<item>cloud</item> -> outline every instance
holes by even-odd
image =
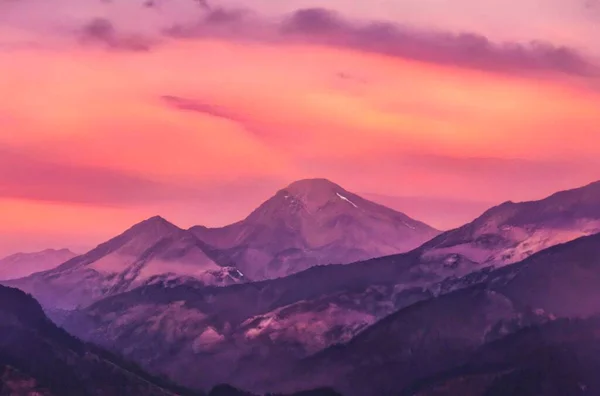
[[[94,18],[88,22],[80,29],[79,36],[82,43],[87,44],[100,44],[111,50],[136,51],[137,52],[149,51],[153,43],[151,40],[140,35],[127,35],[119,33],[111,21],[104,18]]]
[[[573,74],[587,75],[598,70],[574,50],[563,46],[557,46],[547,43],[535,42],[525,45],[515,43],[495,44],[482,35],[471,33],[454,34],[445,32],[423,32],[384,22],[371,22],[364,24],[354,24],[343,19],[333,12],[323,9],[307,9],[298,11],[285,21],[281,29],[286,34],[320,40],[326,43],[338,46],[347,46],[365,51],[379,53],[422,61],[504,71],[535,70],[549,70]]]
[[[237,124],[253,137],[259,139],[266,144],[269,140],[264,138],[268,135],[272,137],[268,130],[270,129],[264,123],[246,116],[228,108],[204,102],[197,99],[193,99],[170,95],[163,95],[160,99],[169,107],[176,110],[196,113],[232,122]]]
[[[219,118],[238,123],[245,123],[244,118],[239,115],[224,108],[217,106],[201,102],[197,100],[189,99],[176,96],[165,95],[161,97],[164,103],[175,109],[186,111],[201,113],[213,117]]]
[[[545,42],[535,41],[525,44],[513,42],[496,43],[479,34],[420,30],[393,23],[378,21],[354,22],[344,18],[333,11],[321,8],[301,9],[274,23],[262,19],[250,12],[217,8],[209,10],[200,21],[192,25],[175,25],[165,31],[167,35],[182,38],[191,38],[209,36],[224,36],[230,39],[268,41],[282,44],[291,43],[308,43],[345,48],[424,62],[508,73],[555,72],[581,76],[599,75],[600,68],[575,49]]]
[[[331,10],[323,8],[300,9],[277,19],[264,17],[248,9],[228,8],[202,0],[160,0],[125,2],[111,0],[107,3],[99,0],[92,1],[60,0],[51,6],[40,0],[4,1],[10,5],[0,15],[0,23],[11,24],[32,31],[45,26],[44,32],[67,26],[71,33],[73,28],[81,42],[101,45],[111,50],[132,51],[148,51],[166,35],[179,38],[218,37],[231,40],[252,40],[280,44],[307,43],[332,46],[426,62],[454,65],[461,67],[515,73],[548,71],[587,76],[599,74],[599,67],[574,48],[542,42],[520,43],[499,43],[477,33],[454,33],[447,31],[420,30],[398,23],[392,23],[375,20],[356,21],[345,18]],[[582,0],[588,9],[596,8],[597,0]]]

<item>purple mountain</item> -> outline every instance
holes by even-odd
[[[558,194],[540,201],[504,204],[491,209],[474,221],[458,229],[447,232],[411,252],[343,265],[318,266],[283,278],[218,288],[196,288],[185,285],[167,288],[158,284],[144,287],[104,300],[70,318],[67,327],[83,338],[97,342],[118,351],[126,351],[129,357],[168,374],[189,385],[199,385],[195,376],[186,374],[182,368],[191,362],[215,381],[230,381],[237,385],[256,390],[262,378],[290,363],[337,343],[344,343],[384,317],[406,307],[488,280],[494,265],[509,267],[511,260],[495,261],[504,252],[533,241],[539,234],[560,235],[565,238],[552,238],[534,246],[536,250],[561,240],[593,233],[600,217],[598,183]],[[531,304],[536,293],[549,298],[554,294],[539,294],[540,289],[557,290],[554,312],[562,300],[572,309],[578,306],[582,309],[590,305],[597,295],[579,305],[573,304],[573,298],[582,298],[575,288],[558,295],[559,285],[570,288],[570,276],[549,277],[550,281],[534,289],[532,283],[556,272],[555,267],[546,266],[545,256],[539,252],[535,271],[526,283],[514,289],[532,293],[525,302],[535,308],[546,308],[545,304]],[[567,249],[555,262],[559,266],[571,255],[594,257],[591,252]],[[587,273],[574,268],[573,276],[587,277]],[[592,238],[584,245],[593,247],[597,239]],[[154,344],[152,351],[145,347],[150,338]],[[451,320],[456,315],[440,316],[440,320]],[[573,278],[573,284],[582,285],[582,278]],[[592,290],[596,277],[585,285]],[[155,331],[157,321],[164,325],[159,332]],[[176,357],[170,353],[175,345],[179,351]],[[113,319],[115,315],[123,319],[117,324]],[[186,331],[176,331],[184,322]],[[440,327],[440,333],[448,325],[445,321]],[[479,251],[479,256],[466,254]],[[518,276],[512,285],[519,285]],[[352,197],[345,196],[359,206]]]
[[[257,280],[280,277],[295,273],[317,265],[342,264],[409,251],[419,246],[439,234],[437,230],[404,214],[362,198],[325,179],[311,179],[298,181],[281,190],[242,221],[222,228],[195,227],[190,229],[198,238],[219,249],[250,279]]]
[[[389,316],[373,325],[344,345],[329,348],[291,368],[284,383],[273,387],[278,391],[310,386],[332,386],[347,396],[372,396],[385,394],[412,395],[417,393],[401,390],[439,373],[444,386],[423,395],[544,394],[586,394],[577,392],[544,393],[535,391],[514,392],[507,388],[503,393],[485,392],[501,375],[515,371],[517,365],[542,364],[546,358],[545,370],[563,366],[559,375],[572,374],[581,368],[581,361],[565,354],[549,355],[542,349],[551,347],[553,340],[541,338],[544,332],[528,327],[552,322],[565,318],[575,319],[597,317],[600,312],[600,233],[546,249],[518,263],[506,266],[486,274],[481,283],[412,305]],[[560,351],[580,336],[562,331],[562,339],[551,348]],[[484,365],[477,349],[487,343],[494,347],[486,352],[486,371],[481,370]],[[596,350],[588,351],[590,355],[597,355],[599,322],[596,318],[592,334]],[[473,359],[470,375],[454,371]],[[577,373],[597,373],[598,361],[596,357],[594,366]],[[529,382],[544,382],[540,376],[529,373]],[[508,340],[500,349],[495,341],[508,335]],[[528,336],[509,336],[525,327]],[[582,322],[570,327],[584,329],[586,325]],[[274,382],[279,382],[281,378],[274,378]]]
[[[243,281],[243,276],[235,269],[219,264],[209,256],[211,248],[197,238],[190,232],[179,228],[160,217],[154,217],[138,224],[116,237],[85,254],[74,258],[53,269],[3,283],[17,287],[32,294],[48,308],[70,309],[87,305],[101,298],[132,289],[136,287],[161,281],[184,281],[189,278],[201,281],[205,284],[228,284]]]
[[[0,280],[6,280],[24,277],[34,273],[52,269],[76,256],[76,254],[67,249],[62,249],[58,250],[52,249],[48,249],[39,252],[29,253],[17,253],[0,260]]]
[[[600,232],[600,182],[596,182],[583,187],[556,193],[542,200],[518,203],[508,202],[490,209],[474,221],[455,230],[447,232],[428,242],[421,249],[423,261],[444,262],[452,271],[454,276],[458,272],[471,272],[474,266],[493,266],[497,267],[520,261],[543,249],[581,237]]]

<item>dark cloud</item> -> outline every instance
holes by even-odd
[[[544,42],[536,41],[525,44],[517,43],[496,43],[481,35],[473,33],[456,33],[418,30],[397,24],[379,21],[359,22],[350,21],[330,10],[319,8],[298,10],[278,23],[271,23],[261,19],[252,14],[237,10],[211,9],[197,24],[189,26],[175,26],[168,30],[165,34],[181,38],[189,38],[209,36],[224,36],[231,39],[269,41],[283,44],[305,42],[352,49],[419,61],[501,72],[514,73],[541,72],[547,71],[582,76],[594,76],[599,74],[600,68],[575,49],[565,46],[559,46]]]
[[[237,39],[247,39],[254,40],[258,38],[262,29],[269,28],[264,21],[254,18],[255,15],[250,11],[242,9],[227,9],[219,7],[213,7],[206,10],[196,23],[188,25],[175,24],[162,32],[167,36],[184,39],[216,36]],[[264,36],[261,38],[265,39],[268,37]]]
[[[424,32],[386,22],[371,22],[363,24],[349,22],[331,11],[324,9],[307,9],[298,11],[285,20],[279,29],[283,35],[320,42],[324,44],[355,48],[359,50],[378,53],[421,61],[500,71],[553,71],[579,75],[596,74],[599,70],[574,49],[542,42],[532,42],[526,45],[514,43],[499,44],[492,42],[484,36],[472,33]]]
[[[81,41],[85,44],[97,44],[102,45],[111,50],[132,51],[149,51],[153,43],[148,39],[139,35],[128,35],[119,33],[110,20],[103,18],[94,18],[83,26],[79,33]]]

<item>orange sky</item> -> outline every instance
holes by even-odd
[[[326,177],[357,193],[471,202],[461,218],[441,210],[406,212],[440,228],[454,227],[476,215],[482,207],[503,201],[539,198],[558,189],[575,187],[600,178],[599,153],[600,98],[595,77],[582,77],[547,71],[509,73],[443,62],[433,62],[310,41],[275,43],[265,40],[242,41],[213,36],[186,40],[169,37],[148,51],[118,51],[73,43],[60,37],[45,47],[22,45],[0,52],[0,146],[0,253],[66,246],[82,250],[118,233],[134,222],[158,213],[185,227],[196,224],[219,225],[238,220],[275,191],[294,180],[307,177]],[[29,40],[30,30],[4,29],[5,37]]]

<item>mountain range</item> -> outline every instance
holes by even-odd
[[[600,291],[597,287],[600,281],[600,235],[593,235],[547,249],[521,262],[491,272],[478,284],[412,305],[389,316],[370,327],[346,344],[329,348],[301,362],[291,370],[294,384],[309,385],[313,382],[334,387],[346,395],[362,395],[397,394],[417,381],[421,381],[436,373],[450,371],[470,362],[480,347],[523,328],[544,325],[562,318],[589,318],[600,314]]]
[[[145,361],[152,370],[165,373],[190,386],[210,386],[182,370],[184,363],[197,365],[212,373],[208,377],[217,381],[226,381],[245,388],[260,390],[264,367],[277,371],[334,344],[345,343],[386,316],[406,307],[487,280],[494,269],[510,264],[510,259],[494,261],[493,257],[503,257],[505,252],[530,243],[531,250],[524,257],[562,240],[594,233],[595,229],[588,227],[600,219],[600,212],[593,210],[593,199],[600,201],[597,183],[538,201],[514,204],[508,203],[491,209],[464,227],[444,233],[411,252],[344,265],[319,266],[282,278],[222,288],[207,288],[191,283],[176,285],[163,283],[142,288],[101,301],[72,315],[64,324],[76,334],[115,350],[127,349],[129,356],[137,361]],[[537,244],[532,243],[542,233],[562,236]],[[177,317],[186,317],[184,331],[176,329]],[[149,335],[153,348],[146,347],[150,341],[139,335]],[[480,256],[471,253],[476,250]]]
[[[275,278],[319,265],[334,263],[347,263],[394,253],[407,251],[438,235],[438,231],[403,214],[363,199],[326,180],[316,179],[299,181],[280,191],[241,222],[219,229],[196,227],[184,231],[159,216],[143,221],[116,237],[85,254],[74,258],[55,268],[5,283],[31,293],[47,307],[55,309],[71,309],[88,305],[102,298],[157,281],[185,282],[190,279],[201,280],[204,285],[221,285]]]
[[[166,379],[148,374],[137,365],[92,344],[86,344],[55,325],[46,317],[40,304],[30,296],[17,289],[0,286],[0,394],[10,396],[127,396],[135,395],[146,396],[254,396],[230,386],[217,386],[208,393],[198,390],[191,390],[177,385]],[[339,396],[338,393],[328,388],[318,389],[289,394],[287,396]],[[276,394],[272,396],[286,396],[285,394]]]
[[[309,388],[333,388],[348,396],[412,394],[425,395],[487,395],[521,386],[523,378],[508,375],[512,372],[539,373],[529,384],[545,395],[544,386],[580,386],[566,371],[570,365],[547,366],[555,345],[568,345],[570,358],[581,355],[587,369],[597,363],[581,347],[583,340],[592,342],[594,319],[580,319],[600,314],[596,287],[600,278],[600,182],[558,193],[538,201],[500,204],[462,227],[442,233],[403,214],[363,199],[324,179],[298,181],[280,191],[242,221],[222,228],[194,227],[182,230],[160,217],[148,219],[93,250],[46,271],[4,282],[33,294],[57,323],[74,335],[133,360],[154,375],[166,376],[191,389],[208,389],[223,382],[259,394],[266,391],[290,393]],[[533,333],[547,334],[552,343],[536,346],[530,341]],[[565,384],[558,384],[544,376],[554,373],[565,373]],[[523,362],[524,350],[532,355]],[[583,323],[581,335],[575,323]],[[563,331],[574,336],[561,338]],[[530,349],[518,347],[527,342]]]

